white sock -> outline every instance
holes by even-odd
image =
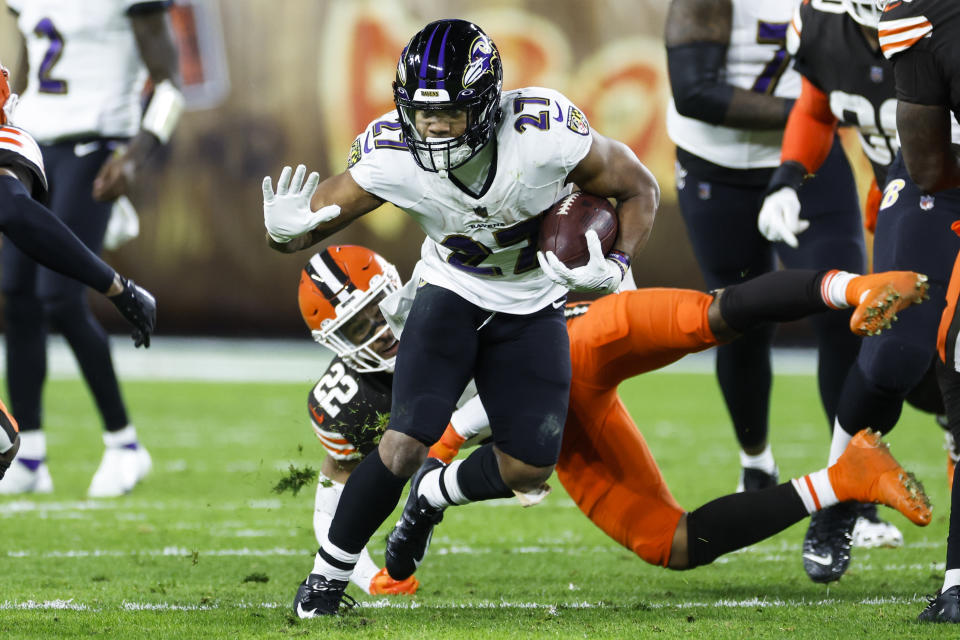
[[[350,553],[343,550],[330,542],[328,537],[321,546],[315,557],[315,561],[312,573],[320,574],[329,580],[338,580],[345,581],[349,580],[354,568],[360,557],[361,553]],[[350,566],[346,569],[336,566],[324,559],[323,554],[327,554],[331,558],[339,564],[342,563]]]
[[[458,469],[464,460],[456,460],[446,467],[433,470],[427,473],[421,478],[418,488],[418,495],[424,497],[431,506],[437,508],[445,508],[449,506],[466,504],[471,501],[463,493],[457,481]],[[440,482],[443,478],[443,488],[441,489]],[[445,489],[447,496],[443,495]]]
[[[770,446],[768,442],[762,452],[756,455],[750,455],[741,450],[739,454],[742,467],[761,470],[768,474],[772,474],[778,470]]]
[[[844,271],[828,272],[821,282],[821,294],[824,301],[828,306],[838,309],[848,308],[851,305],[847,302],[846,291],[851,280],[858,275]]]
[[[854,436],[849,435],[841,426],[838,419],[835,420],[828,463],[828,467],[834,465],[845,450]]]
[[[128,424],[127,426],[118,431],[104,431],[103,436],[104,443],[107,447],[118,448],[132,444],[137,444],[137,434],[135,428],[132,424]]]
[[[827,468],[790,481],[799,495],[808,512],[812,514],[816,511],[838,504],[838,500],[830,482]]]
[[[41,430],[33,430],[20,433],[20,448],[18,457],[35,460],[45,460],[46,456],[46,441],[44,432]]]
[[[360,551],[361,552],[350,578],[351,582],[356,585],[366,593],[370,595],[370,589],[372,580],[379,571],[379,569],[372,559],[366,547]]]
[[[951,587],[960,585],[960,569],[949,569],[945,571],[945,576],[942,591],[945,591]]]

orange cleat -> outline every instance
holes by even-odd
[[[913,475],[902,468],[889,451],[889,446],[881,440],[880,433],[865,428],[856,434],[836,463],[827,469],[830,481],[838,500],[843,501],[872,502],[884,504],[897,510],[917,525],[924,526],[931,522],[930,502],[921,484]]]
[[[453,428],[452,424],[448,424],[440,440],[431,447],[428,453],[428,456],[436,458],[449,465],[459,452],[466,439],[462,436]]]
[[[851,331],[858,335],[865,336],[878,335],[883,329],[888,329],[897,318],[896,313],[912,304],[918,304],[928,298],[927,291],[929,286],[925,275],[909,271],[890,271],[854,277],[847,286],[846,297],[849,304],[856,307],[851,317],[850,325]]]
[[[415,576],[410,576],[404,580],[398,581],[392,578],[388,573],[386,568],[381,568],[379,572],[372,578],[370,585],[370,595],[414,595],[419,586],[419,582]]]

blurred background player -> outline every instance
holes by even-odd
[[[957,369],[956,337],[960,326],[957,302],[960,291],[960,254],[940,242],[947,239],[958,240],[954,232],[960,233],[960,119],[960,6],[955,1],[915,0],[911,2],[879,3],[884,9],[879,25],[879,39],[884,55],[893,62],[898,103],[896,121],[902,147],[884,195],[884,202],[891,201],[891,211],[900,203],[915,211],[918,207],[924,214],[915,213],[917,232],[909,234],[900,229],[900,242],[916,243],[918,252],[938,250],[938,258],[955,260],[937,339],[939,354],[938,374],[950,430],[955,438],[960,434],[960,374]],[[954,473],[944,583],[919,617],[919,621],[960,623],[960,490]],[[944,301],[931,293],[932,299],[942,305]],[[929,339],[929,332],[924,330],[923,337]]]
[[[769,238],[798,243],[798,224],[805,227],[807,215],[818,216],[797,197],[806,191],[805,180],[815,174],[819,175],[835,143],[838,124],[856,127],[863,151],[870,161],[874,176],[868,195],[865,216],[867,228],[873,232],[878,225],[877,213],[882,195],[877,185],[887,185],[887,172],[899,148],[894,116],[896,102],[892,67],[881,53],[876,27],[878,12],[872,0],[820,0],[798,6],[787,35],[787,48],[802,79],[801,95],[793,108],[784,133],[781,160],[768,185],[758,219],[759,229]],[[878,519],[874,505],[857,505],[850,503],[823,510],[812,517],[804,543],[803,562],[806,572],[816,583],[837,580],[849,566],[851,546],[902,546],[902,534],[891,524]],[[873,369],[879,352],[911,351],[919,327],[930,325],[940,312],[938,303],[917,310],[891,330],[861,346],[858,362],[850,369],[851,388],[843,390],[838,409],[845,421],[854,420],[848,432],[876,425],[863,417],[853,418],[851,414],[868,412],[854,382],[866,375],[899,399],[932,376],[923,375],[932,367],[933,354],[928,352],[926,360],[908,358],[902,367]],[[896,216],[882,215],[876,234],[874,267],[879,270],[896,268],[929,269],[928,265],[892,260],[897,243],[896,231],[891,231]],[[923,407],[942,414],[938,393],[933,389],[934,407]],[[829,461],[834,462],[844,448],[837,448]]]
[[[795,234],[809,223],[811,229],[798,241],[785,238],[766,238],[756,229],[760,204],[774,169],[778,166],[783,128],[800,88],[800,79],[784,47],[796,0],[673,0],[668,11],[665,33],[668,68],[673,97],[667,111],[667,130],[677,149],[677,183],[679,203],[692,246],[708,288],[719,289],[775,269],[777,257],[788,268],[824,269],[832,267],[863,273],[866,263],[855,182],[839,140],[834,137],[820,174],[798,193],[809,219],[793,230]],[[771,375],[770,352],[775,326],[762,324],[735,342],[718,347],[716,362],[718,380],[741,448],[741,474],[738,489],[755,489],[778,484],[777,466],[767,440]],[[809,318],[817,339],[819,391],[829,426],[834,422],[841,384],[857,354],[859,339],[847,330],[845,314],[820,314]]]
[[[413,36],[399,58],[394,88],[395,110],[374,121],[354,142],[348,170],[320,182],[316,172],[303,184],[304,168],[282,170],[276,195],[269,177],[264,180],[264,220],[274,248],[288,253],[312,245],[388,200],[410,214],[427,235],[422,246],[421,277],[426,283],[418,289],[398,353],[389,426],[379,444],[350,475],[328,535],[295,598],[294,610],[301,617],[335,613],[363,546],[396,505],[408,478],[418,470],[429,448],[441,436],[457,400],[471,377],[475,379],[491,419],[493,442],[473,450],[458,475],[458,495],[465,500],[486,500],[538,489],[550,474],[557,459],[569,395],[569,352],[562,310],[568,289],[601,293],[617,290],[630,264],[630,257],[647,243],[660,197],[657,182],[627,146],[593,132],[582,112],[559,92],[541,87],[503,92],[500,52],[479,26],[460,20],[433,21]],[[593,233],[588,264],[569,270],[553,256],[539,256],[535,249],[539,213],[572,190],[574,184],[589,192],[617,200],[620,232],[612,250],[605,254]],[[428,520],[435,516],[428,507],[418,516]]]
[[[0,230],[6,237],[6,244],[13,243],[33,259],[47,267],[105,294],[127,320],[134,326],[133,337],[136,346],[149,346],[151,333],[155,325],[156,307],[153,297],[145,290],[120,275],[95,255],[61,222],[43,204],[49,196],[41,149],[27,132],[10,124],[9,120],[18,98],[10,92],[7,69],[0,64]],[[20,447],[20,438],[17,422],[0,401],[0,481],[4,478]],[[14,468],[29,467],[31,462],[19,460]],[[16,371],[8,371],[8,377],[16,376]]]
[[[183,99],[178,87],[177,54],[167,20],[168,1],[123,0],[8,0],[7,5],[14,14],[25,44],[15,79],[23,88],[18,123],[40,141],[51,184],[50,208],[95,253],[99,254],[114,200],[126,193],[152,150],[169,139],[182,108]],[[46,373],[46,337],[48,325],[62,333],[74,354],[103,420],[106,450],[87,492],[92,497],[118,496],[130,491],[152,466],[149,455],[139,442],[122,398],[109,351],[108,336],[90,310],[82,285],[41,267],[14,246],[6,243],[0,250],[1,288],[5,297],[7,370],[18,374],[7,378],[11,406],[20,423],[24,465],[15,468],[0,485],[0,493],[50,492],[54,486],[46,463],[46,443],[42,427],[41,399]],[[141,97],[148,76],[153,86],[152,96],[144,111]]]
[[[768,537],[837,499],[879,496],[872,487],[878,476],[898,470],[877,442],[866,434],[851,448],[851,457],[832,468],[782,486],[724,497],[686,514],[674,501],[636,425],[623,408],[616,390],[621,381],[735,337],[740,331],[762,321],[792,320],[810,313],[851,306],[851,302],[866,296],[855,318],[860,334],[882,329],[897,310],[922,299],[923,282],[915,273],[887,273],[864,277],[838,272],[780,271],[734,286],[714,295],[679,289],[643,289],[567,306],[567,327],[571,337],[574,379],[557,476],[581,509],[597,526],[648,562],[680,570],[706,564],[722,554]],[[314,524],[320,539],[340,498],[334,479],[349,473],[358,460],[372,451],[390,410],[389,397],[396,346],[395,330],[402,334],[404,310],[408,310],[419,282],[415,277],[398,291],[396,270],[379,255],[361,246],[331,246],[314,255],[301,274],[299,291],[300,310],[317,341],[338,354],[309,397],[315,432],[327,450]],[[468,438],[472,443],[490,435],[490,426],[475,388],[464,391],[464,404],[454,412],[443,438],[431,448],[431,454],[449,463]],[[408,506],[423,498],[441,509],[451,505],[447,484],[463,464],[461,459],[448,466],[429,459],[413,482]],[[882,499],[897,504],[912,520],[925,525],[930,514],[920,500],[900,501],[905,494],[900,489]],[[350,578],[368,593],[378,593],[375,582],[367,586],[376,569],[371,561],[366,581]],[[852,460],[864,454],[872,460],[852,473]],[[388,559],[396,551],[394,533],[388,539]],[[890,292],[902,292],[903,296],[891,305]]]

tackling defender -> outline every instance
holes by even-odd
[[[148,346],[156,320],[156,302],[149,292],[119,274],[95,255],[59,220],[43,204],[49,194],[42,156],[38,146],[27,132],[8,123],[18,97],[9,90],[7,69],[0,64],[0,231],[25,254],[50,269],[80,282],[106,295],[124,317],[134,326],[133,337],[136,346]],[[19,424],[0,401],[0,480],[4,477],[20,447]],[[19,372],[10,369],[7,377],[15,377]]]
[[[625,410],[615,390],[622,380],[666,365],[685,355],[731,339],[762,322],[787,321],[830,309],[859,306],[853,318],[857,333],[875,333],[885,326],[896,311],[923,298],[923,279],[909,272],[857,276],[843,272],[780,271],[711,294],[675,289],[644,289],[605,296],[596,302],[567,305],[567,322],[574,370],[570,403],[557,470],[558,478],[586,515],[605,532],[648,562],[680,570],[709,563],[717,556],[764,539],[837,500],[881,500],[902,510],[912,521],[926,525],[930,516],[919,494],[908,499],[897,478],[898,468],[873,435],[863,434],[838,465],[777,487],[727,496],[686,514],[672,497],[637,427]],[[301,274],[299,297],[301,311],[316,340],[338,355],[311,394],[310,409],[315,432],[330,456],[359,458],[372,450],[383,431],[383,415],[390,410],[391,373],[403,316],[419,283],[416,277],[396,292],[396,270],[379,255],[359,246],[332,246],[313,256]],[[425,552],[435,517],[456,497],[454,479],[465,461],[445,464],[430,458],[414,478],[401,526],[388,538],[387,561],[391,576],[408,579]],[[489,434],[489,424],[478,397],[471,398],[454,414],[442,440],[431,449],[431,455],[450,461],[466,439],[477,440]],[[335,505],[322,485],[318,488],[317,509],[329,512]],[[881,474],[894,483],[886,490],[878,489]]]
[[[537,490],[554,469],[566,418],[570,379],[569,345],[562,309],[568,289],[604,293],[617,290],[629,266],[631,256],[645,246],[660,198],[656,180],[627,147],[592,131],[583,113],[562,94],[539,86],[503,92],[500,52],[486,34],[474,24],[454,19],[432,22],[412,37],[399,58],[394,89],[395,110],[374,121],[353,143],[348,170],[320,182],[315,172],[301,189],[305,168],[283,170],[275,194],[268,176],[264,182],[264,221],[273,247],[287,253],[311,246],[388,200],[412,216],[426,233],[421,259],[423,284],[417,291],[397,356],[389,427],[379,443],[350,476],[327,537],[294,600],[298,616],[335,612],[363,546],[399,501],[406,480],[421,466],[429,446],[439,439],[468,381],[473,377],[490,415],[493,441],[474,450],[452,480],[462,501],[484,500]],[[618,202],[619,235],[613,250],[605,256],[594,233],[589,263],[569,270],[551,254],[537,255],[538,214],[575,186]]]

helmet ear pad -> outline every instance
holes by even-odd
[[[432,22],[413,36],[401,54],[393,87],[395,103],[406,143],[420,167],[429,171],[441,171],[455,168],[467,162],[492,139],[500,118],[500,98],[502,87],[502,66],[498,50],[492,40],[477,26],[467,21],[449,19]],[[427,140],[417,131],[415,113],[429,110],[463,110],[467,116],[466,129],[462,134],[449,138]]]

